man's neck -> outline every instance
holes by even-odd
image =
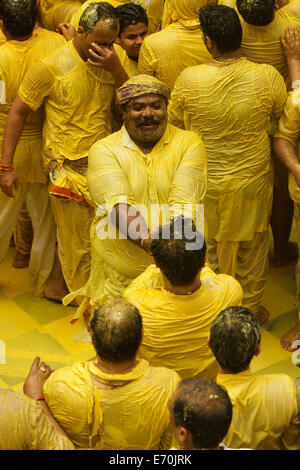
[[[237,60],[242,57],[242,53],[240,48],[234,51],[224,53],[220,53],[219,51],[214,52],[213,55],[213,59],[216,60],[220,61],[233,60]]]
[[[144,154],[148,154],[151,153],[152,150],[160,139],[154,142],[148,142],[140,141],[130,136],[133,141],[140,149]]]
[[[163,274],[163,277],[164,289],[176,295],[188,295],[194,292],[199,289],[201,285],[200,276],[200,275],[197,276],[193,281],[193,282],[187,285],[183,286],[175,286],[172,284],[170,282]]]
[[[129,372],[135,367],[136,363],[136,359],[128,361],[126,361],[122,363],[113,363],[103,360],[97,356],[94,363],[102,372],[109,374],[124,374]]]

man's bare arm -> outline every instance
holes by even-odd
[[[27,117],[31,110],[31,108],[23,102],[17,94],[17,96],[8,115],[5,127],[2,148],[2,153],[1,164],[5,166],[13,166],[13,160],[15,151],[23,130]],[[5,194],[10,197],[14,197],[14,194],[19,185],[17,176],[13,168],[12,170],[0,172],[0,187]]]
[[[147,224],[142,216],[134,207],[124,203],[120,203],[115,206],[113,211],[111,215],[113,221],[117,227],[120,232],[125,235],[132,242],[146,251],[149,251],[151,243],[149,236],[149,230]]]
[[[285,165],[290,171],[293,175],[299,188],[300,186],[300,165],[298,161],[295,148],[292,143],[282,138],[275,138],[274,143],[274,148],[276,153],[278,157]]]

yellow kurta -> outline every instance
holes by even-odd
[[[50,30],[55,31],[57,26],[61,23],[65,22],[70,23],[72,18],[75,13],[80,7],[82,2],[78,0],[40,0],[38,5],[39,19],[39,23],[44,27]]]
[[[124,298],[137,307],[143,319],[143,337],[141,346],[139,350],[139,357],[147,360],[151,365],[165,367],[175,370],[182,379],[194,377],[212,379],[216,378],[218,367],[215,359],[207,343],[211,324],[219,313],[224,309],[230,306],[241,305],[243,293],[239,283],[231,277],[226,275],[217,275],[206,266],[201,272],[201,288],[189,295],[174,295],[163,288],[163,282],[161,272],[155,265],[151,265],[136,279],[130,285],[123,294]]]
[[[164,83],[172,90],[177,78],[186,67],[202,64],[210,61],[211,57],[205,46],[199,26],[199,22],[188,26],[179,22],[177,22],[170,25],[161,31],[145,38],[142,44],[139,56],[139,67],[140,73],[144,74],[153,75]]]
[[[300,5],[298,0],[293,1],[283,8],[275,12],[275,18],[269,25],[263,26],[256,26],[248,24],[240,17],[243,31],[243,38],[241,47],[243,55],[252,61],[272,65],[276,68],[283,77],[288,87],[289,85],[289,73],[287,63],[280,40],[288,26],[296,26],[300,29]]]
[[[208,4],[217,4],[219,0],[165,0],[164,10],[163,13],[162,28],[164,28],[170,24],[178,21],[186,27],[194,26],[199,25],[199,12],[200,8]]]
[[[6,42],[6,38],[0,29],[0,46]]]
[[[37,402],[21,394],[12,391],[0,389],[0,450],[72,450],[74,447],[70,440],[56,432],[53,426],[39,406]]]
[[[205,218],[208,237],[220,241],[249,241],[253,239],[255,232],[267,231],[272,199],[272,187],[270,148],[268,129],[271,115],[278,119],[282,111],[286,97],[286,90],[283,79],[272,66],[252,63],[242,57],[238,61],[226,63],[222,62],[187,68],[179,77],[173,91],[169,111],[170,123],[197,132],[203,139],[208,159],[208,188],[205,200]]]
[[[65,44],[65,40],[58,34],[39,28],[33,32],[32,36],[27,41],[19,41],[11,40],[2,45],[0,49],[0,80],[3,82],[1,86],[0,115],[0,151],[2,147],[2,142],[6,120],[21,83],[28,70],[41,58],[46,56]],[[27,181],[39,183],[46,183],[45,178],[41,171],[40,164],[42,139],[43,111],[41,109],[36,112],[30,113],[27,119],[15,153],[14,163],[19,181]]]
[[[300,161],[300,90],[298,86],[294,91],[289,93],[288,98],[285,105],[284,110],[279,121],[278,130],[275,135],[275,137],[279,137],[291,143],[295,147],[299,163]],[[292,198],[296,203],[300,204],[300,189],[297,185],[293,176],[290,172],[289,175],[289,191]]]
[[[129,78],[133,78],[132,77],[140,74],[138,67],[138,63],[133,60],[129,58],[125,50],[120,46],[118,44],[114,44],[114,48],[119,58],[121,63],[127,74]]]
[[[45,111],[45,120],[43,132],[44,154],[55,160],[49,172],[52,185],[50,193],[58,197],[52,201],[58,232],[58,251],[64,277],[70,292],[83,286],[89,277],[90,265],[90,239],[89,234],[90,224],[94,215],[93,202],[89,195],[85,173],[89,148],[98,140],[111,133],[111,105],[114,95],[114,82],[111,74],[99,68],[90,66],[82,60],[70,41],[63,47],[51,55],[35,64],[27,74],[19,90],[20,97],[31,109],[36,110],[44,103]]]
[[[68,434],[75,446],[87,447],[91,444],[95,448],[102,439],[102,449],[107,450],[142,450],[169,449],[171,443],[172,433],[168,403],[180,380],[179,376],[173,371],[163,368],[152,368],[145,360],[138,360],[135,367],[127,373],[110,375],[101,371],[92,360],[55,370],[44,385],[44,395],[53,414]],[[90,438],[92,431],[95,438]],[[99,412],[102,418],[99,421]]]
[[[168,125],[164,134],[149,154],[144,154],[131,139],[125,127],[94,145],[89,151],[88,183],[91,197],[98,207],[91,231],[92,255],[91,277],[82,294],[90,297],[92,306],[96,307],[109,298],[122,295],[124,288],[151,263],[152,259],[146,252],[126,239],[119,239],[118,231],[108,237],[106,232],[108,217],[112,207],[122,202],[136,206],[150,227],[157,224],[160,220],[150,219],[152,205],[166,204],[170,206],[186,204],[191,206],[189,216],[193,216],[194,206],[203,200],[206,190],[206,158],[203,143],[195,133],[187,132]],[[175,215],[182,212],[182,207],[175,209]],[[145,207],[138,207],[141,203]]]
[[[163,14],[164,4],[164,0],[107,0],[113,7],[117,7],[124,4],[129,3],[133,3],[141,5],[146,11],[148,19],[148,30],[149,34],[155,32],[161,23]],[[79,21],[82,14],[85,9],[88,5],[95,0],[87,0],[77,11],[74,15],[72,19],[71,24],[76,28],[78,27]]]
[[[290,377],[284,374],[264,375],[254,376],[249,370],[234,374],[218,374],[217,383],[225,387],[233,404],[233,416],[231,425],[227,434],[223,441],[226,446],[234,448],[246,447],[256,450],[300,450],[300,421],[298,414],[295,383]]]

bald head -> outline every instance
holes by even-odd
[[[190,379],[186,379],[180,383],[173,397],[172,406],[171,411],[173,415],[175,426],[179,426],[184,428],[191,434],[194,448],[201,449],[212,449],[217,447],[227,433],[232,419],[232,405],[229,397],[225,389],[210,380]]]
[[[134,359],[138,350],[141,341],[142,331],[142,319],[138,309],[122,298],[117,298],[106,302],[99,307],[95,312],[90,324],[93,337],[93,343],[99,357],[103,360],[113,363],[122,363]]]

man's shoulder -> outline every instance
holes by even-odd
[[[155,367],[150,365],[148,370],[146,373],[148,377],[147,378],[151,380],[153,379],[151,378],[159,379],[159,382],[157,382],[157,386],[161,388],[162,384],[168,385],[172,387],[177,385],[180,381],[180,377],[177,372],[168,368],[164,367]]]
[[[169,133],[171,140],[176,139],[180,141],[189,145],[194,142],[194,143],[198,144],[202,143],[202,140],[200,136],[195,132],[187,130],[181,129],[171,124],[168,124],[168,126],[167,130]]]
[[[92,145],[90,149],[90,152],[97,152],[103,150],[105,147],[105,152],[114,155],[119,153],[122,152],[122,141],[124,130],[123,126],[121,129],[99,140]]]

